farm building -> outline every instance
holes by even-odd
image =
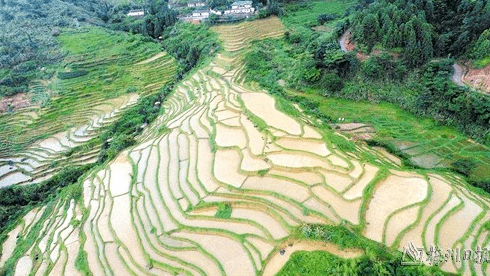
[[[242,14],[253,13],[255,10],[256,9],[252,7],[252,1],[237,1],[232,4],[232,8],[229,10],[225,10],[224,14]]]
[[[216,10],[216,11],[211,9],[210,12],[210,13],[220,16],[222,15],[222,12],[218,10]]]
[[[127,15],[127,16],[132,17],[143,17],[144,15],[144,11],[142,10],[131,10]]]
[[[203,7],[207,4],[205,2],[195,1],[190,1],[192,2],[188,2],[187,5],[189,7]]]
[[[197,18],[209,18],[210,12],[209,10],[196,10],[192,12],[192,17]]]

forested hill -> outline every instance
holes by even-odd
[[[459,56],[470,50],[474,43],[486,29],[490,28],[490,1],[484,0],[379,0],[362,10],[357,11],[353,17],[352,27],[354,39],[365,46],[369,53],[376,45],[391,49],[401,48],[397,50],[406,55],[408,64],[412,66],[417,66],[422,64],[434,57]]]
[[[55,37],[63,27],[74,27],[87,21],[95,23],[108,14],[110,6],[105,1],[93,0],[0,0],[0,96],[14,94],[18,92],[26,92],[29,79],[49,77],[50,73],[39,70],[58,59],[63,55],[57,45]]]

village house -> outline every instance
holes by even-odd
[[[222,15],[222,12],[218,10],[216,10],[216,11],[211,9],[210,12],[210,13],[220,16]]]
[[[196,10],[192,12],[192,17],[197,18],[203,18],[201,19],[209,18],[210,12],[209,10]]]
[[[255,10],[256,9],[252,7],[252,1],[237,1],[232,4],[232,8],[229,10],[225,10],[224,12],[225,16],[227,14],[246,14],[253,13]]]
[[[207,4],[205,2],[195,1],[190,1],[192,2],[188,2],[187,5],[189,7],[203,7]]]
[[[144,11],[142,10],[131,10],[127,15],[127,16],[132,17],[143,17],[144,15]]]

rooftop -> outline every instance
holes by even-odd
[[[144,15],[144,11],[142,10],[134,10],[130,11],[127,15],[128,16],[142,16]]]
[[[252,1],[237,1],[233,3],[232,6],[246,5],[249,4],[247,5],[252,5]]]
[[[210,10],[209,9],[205,10],[207,9],[202,9],[200,10],[194,10],[193,13],[199,13],[210,12]]]

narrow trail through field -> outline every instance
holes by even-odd
[[[149,63],[158,59],[165,56],[166,54],[165,52],[161,52],[154,56],[140,62],[136,63],[136,65],[141,65]]]
[[[474,250],[478,247],[488,247],[489,231],[485,224],[490,218],[488,198],[473,192],[464,181],[450,173],[429,174],[404,170],[384,154],[361,143],[356,143],[354,149],[348,150],[331,141],[336,132],[304,116],[290,116],[280,108],[277,100],[256,84],[246,82],[243,55],[252,40],[283,36],[285,28],[277,18],[273,18],[213,27],[223,40],[225,49],[210,63],[183,80],[164,104],[165,112],[146,128],[135,146],[123,152],[104,168],[94,171],[83,180],[82,198],[80,202],[62,198],[45,209],[32,211],[9,235],[2,252],[0,263],[8,262],[16,264],[15,273],[22,275],[82,275],[75,268],[75,263],[96,275],[269,275],[280,269],[286,259],[279,252],[296,228],[306,223],[364,225],[362,235],[401,251],[408,242],[428,250],[431,245]],[[470,274],[483,275],[490,272],[488,266],[475,266],[465,260],[456,263],[446,262],[443,270]],[[288,255],[295,250],[325,250],[346,258],[356,258],[360,252],[343,253],[332,247],[300,241],[293,249],[285,248]],[[12,253],[13,242],[18,235],[23,238],[31,235],[37,237],[32,242],[15,245],[18,252]]]

